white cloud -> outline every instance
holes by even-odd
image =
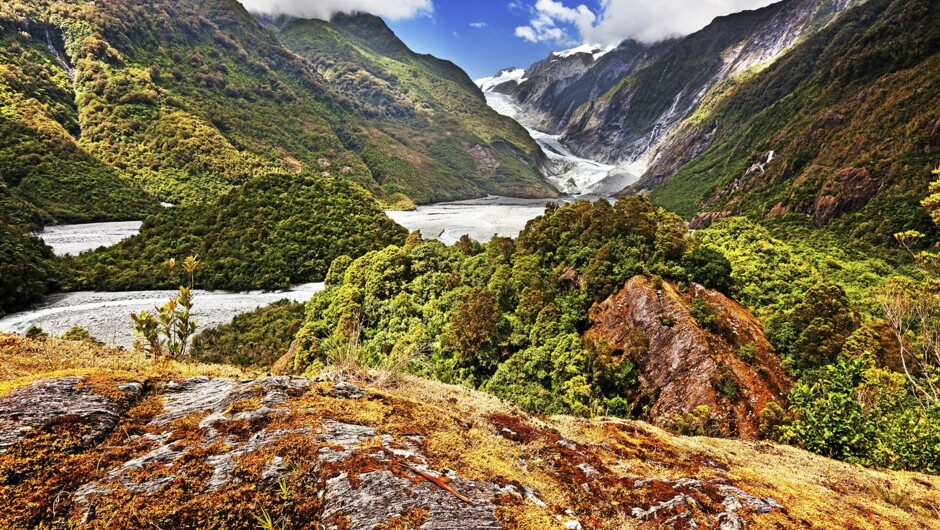
[[[529,25],[516,28],[515,35],[530,42],[552,42],[565,45],[577,42],[607,45],[615,44],[627,38],[632,38],[645,42],[655,42],[671,36],[690,34],[708,25],[715,17],[766,6],[779,0],[600,0],[600,8],[596,13],[583,4],[572,7],[566,6],[563,1],[549,0],[538,0],[530,7],[531,19]]]
[[[365,12],[395,20],[408,19],[433,13],[433,0],[272,0],[241,0],[244,6],[250,11],[274,14],[284,14],[307,18],[328,19],[337,13]]]
[[[488,27],[488,24],[485,22],[474,22],[469,24],[470,28],[480,29]]]
[[[565,29],[559,26],[563,24],[573,24],[579,31],[581,27],[591,28],[596,19],[596,15],[586,6],[582,4],[574,8],[565,7],[560,1],[550,0],[537,0],[532,10],[532,17],[528,25],[517,27],[515,31],[516,36],[531,42],[551,42],[565,45],[575,42]]]

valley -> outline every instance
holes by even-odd
[[[520,122],[526,129],[531,137],[541,146],[549,161],[546,171],[546,179],[558,189],[571,196],[592,196],[603,197],[610,196],[635,182],[638,178],[622,170],[617,171],[615,167],[576,156],[562,144],[560,135],[553,135],[537,130],[523,110],[508,95],[496,92],[486,91],[485,95],[489,106],[497,112]],[[486,87],[486,82],[477,82]]]
[[[769,0],[642,2],[374,0],[7,0],[0,3],[0,528],[311,530],[570,530],[933,529],[940,516],[940,5],[934,0]]]

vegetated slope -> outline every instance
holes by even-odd
[[[385,192],[373,177],[388,173],[388,166],[414,169],[414,152],[393,152],[393,142],[369,142],[370,135],[382,135],[356,111],[357,104],[322,77],[313,64],[288,50],[235,0],[130,2],[73,3],[15,0],[0,13],[6,39],[34,40],[23,33],[37,28],[64,42],[60,55],[65,63],[73,65],[76,119],[66,124],[85,150],[96,159],[132,178],[145,190],[164,201],[180,203],[205,201],[266,172],[338,172],[381,195]],[[514,168],[505,179],[523,175],[531,189],[543,195],[551,192],[538,176],[535,150],[528,149],[528,158],[505,163]],[[475,167],[444,183],[458,188],[452,196],[478,196],[486,192],[464,180],[487,181],[487,172]],[[402,127],[398,136],[417,135],[420,123]],[[361,157],[353,152],[371,146],[384,154]],[[443,154],[420,153],[440,165]],[[431,68],[432,60],[411,64],[416,69]],[[497,136],[482,123],[478,135]],[[57,88],[70,87],[59,71]],[[464,93],[476,103],[479,94]]]
[[[483,245],[465,239],[452,247],[410,236],[404,247],[390,247],[353,261],[342,257],[333,264],[327,278],[327,290],[314,296],[307,306],[307,320],[297,336],[294,364],[296,371],[314,373],[351,343],[372,361],[406,364],[419,357],[418,371],[447,382],[458,382],[484,389],[511,400],[531,412],[552,413],[635,415],[665,425],[703,405],[714,409],[714,417],[705,418],[713,432],[755,438],[758,412],[769,402],[782,402],[789,385],[755,318],[718,293],[689,282],[726,288],[731,268],[720,254],[688,238],[680,220],[637,198],[624,198],[612,206],[607,201],[585,202],[548,209],[545,215],[531,222],[516,241],[497,238]],[[627,324],[614,315],[592,321],[589,311],[596,302],[621,308],[623,300],[603,302],[627,285],[662,282],[640,276],[659,273],[685,285],[670,287],[677,300],[663,308],[636,314]],[[662,380],[686,378],[685,370],[697,372],[695,379],[687,378],[688,399],[657,402],[663,390]],[[735,358],[735,352],[748,345],[758,348],[751,367]],[[639,307],[657,305],[656,297],[639,296],[657,290],[634,289]],[[735,314],[706,317],[719,311],[712,306],[738,308]]]
[[[488,193],[504,195],[543,197],[554,195],[537,172],[544,155],[525,130],[516,123],[489,108],[479,90],[465,73],[452,63],[412,52],[391,31],[380,18],[366,14],[348,15],[337,14],[331,21],[292,19],[276,19],[268,22],[285,45],[310,61],[325,83],[345,97],[343,103],[364,119],[358,130],[351,127],[347,132],[355,135],[345,141],[369,164],[375,178],[387,193],[401,192],[419,202],[461,198]]]
[[[10,219],[5,215],[3,207],[0,206],[0,316],[10,310],[29,303],[46,292],[57,269],[51,249],[24,228],[23,224]],[[26,206],[10,198],[2,181],[0,181],[0,205],[5,206],[10,205],[14,211],[21,208],[26,209]]]
[[[162,264],[167,259],[197,255],[206,266],[196,275],[196,285],[204,288],[236,290],[286,288],[293,284],[322,280],[333,260],[341,255],[358,255],[404,241],[406,230],[396,224],[383,213],[375,199],[358,186],[343,179],[304,175],[271,174],[260,176],[225,194],[217,201],[167,209],[147,219],[138,235],[109,248],[81,255],[70,263],[70,273],[65,281],[67,289],[125,290],[173,288],[180,284],[180,278],[169,274]]]
[[[287,352],[305,317],[304,304],[285,299],[252,312],[236,316],[231,323],[203,330],[193,338],[191,354],[194,359],[201,362],[221,363],[269,370]]]
[[[139,218],[157,208],[157,202],[135,186],[120,172],[98,161],[79,145],[80,128],[78,110],[75,105],[70,66],[54,53],[61,44],[54,41],[48,28],[32,27],[30,32],[16,32],[10,22],[0,22],[0,176],[12,195],[36,207],[36,222],[80,222]]]
[[[916,202],[927,194],[928,177],[940,158],[940,6],[928,0],[873,0],[846,13],[835,23],[803,42],[770,67],[733,89],[726,98],[684,125],[661,152],[660,158],[637,188],[652,188],[652,200],[689,217],[701,210],[715,212],[741,212],[759,216],[793,213],[808,216],[819,227],[849,213],[858,212],[839,221],[840,229],[855,236],[878,235],[882,241],[895,232],[911,228],[933,232],[930,222]]]
[[[151,360],[139,355],[78,342],[0,335],[0,495],[9,529],[45,526],[128,529],[142,527],[255,529],[261,520],[286,527],[363,529],[432,527],[537,530],[556,528],[719,528],[920,529],[935,524],[940,480],[927,475],[866,470],[781,445],[672,436],[644,423],[615,420],[535,419],[489,395],[409,377],[392,387],[370,388],[354,382],[282,377],[255,378],[232,368]]]

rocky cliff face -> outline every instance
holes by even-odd
[[[625,41],[612,50],[594,46],[585,46],[565,52],[556,52],[527,68],[522,76],[491,88],[491,90],[513,96],[523,110],[528,125],[553,134],[561,134],[570,117],[583,104],[604,94],[621,80],[660,56],[672,47],[677,40],[672,39],[653,45],[648,45],[632,40]]]
[[[576,154],[613,164],[629,164],[637,174],[642,174],[655,156],[658,145],[686,119],[693,115],[702,104],[722,93],[778,57],[800,39],[822,27],[851,4],[853,0],[789,0],[761,9],[718,18],[707,27],[675,44],[666,53],[631,76],[621,79],[618,85],[602,96],[580,107],[567,122],[563,138]]]
[[[394,387],[370,388],[367,383],[285,377],[254,377],[222,367],[149,360],[134,353],[67,341],[27,339],[0,333],[0,498],[4,528],[204,528],[421,529],[754,528],[926,528],[934,521],[940,481],[935,477],[874,472],[835,462],[793,448],[718,439],[677,438],[641,422],[531,418],[495,398],[469,390],[411,378]],[[874,487],[906,487],[914,501],[903,512],[877,495]],[[830,500],[835,496],[844,501],[835,511]]]
[[[591,312],[592,326],[586,336],[593,344],[605,344],[628,352],[639,331],[646,346],[634,359],[638,367],[640,390],[633,403],[639,414],[643,406],[648,406],[647,418],[657,424],[669,424],[678,415],[690,414],[701,405],[708,406],[712,414],[713,428],[722,435],[753,439],[758,437],[758,414],[769,402],[783,404],[791,384],[756,318],[740,305],[717,292],[695,285],[684,291],[665,281],[657,282],[642,275],[629,280],[620,292],[594,307]]]

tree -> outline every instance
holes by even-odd
[[[450,326],[443,339],[444,343],[452,349],[458,362],[466,365],[479,364],[489,365],[496,361],[485,354],[488,348],[492,343],[492,338],[501,317],[497,297],[489,291],[477,288],[473,288],[451,317]]]
[[[802,301],[792,312],[789,319],[793,328],[798,334],[790,348],[789,367],[798,372],[826,365],[834,361],[846,340],[859,327],[859,318],[851,308],[847,295],[841,287],[833,284],[817,284],[807,291]]]
[[[195,280],[195,274],[202,264],[195,256],[188,256],[182,264],[188,279],[188,286],[179,286],[179,295],[170,299],[162,306],[156,308],[156,313],[151,313],[145,310],[136,315],[131,315],[135,325],[135,333],[141,340],[135,345],[153,357],[171,356],[178,357],[187,355],[190,344],[190,339],[197,329],[198,321],[192,317],[193,297],[192,291]],[[169,259],[163,263],[172,274],[178,264],[175,259]]]
[[[881,305],[888,323],[897,342],[903,371],[915,396],[923,408],[940,406],[940,252],[916,251],[918,243],[926,236],[914,230],[895,234],[896,240],[911,254],[924,279],[918,282],[897,278],[890,280],[882,289],[880,295]],[[930,185],[930,195],[921,202],[934,221],[940,227],[940,179]],[[940,176],[940,168],[931,173]]]

